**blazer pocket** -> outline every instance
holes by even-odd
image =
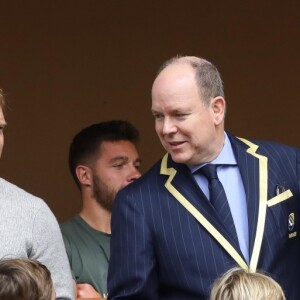
[[[279,203],[287,200],[293,196],[293,195],[290,189],[289,189],[285,191],[284,192],[279,194],[272,198],[267,201],[268,208],[269,207],[273,206]]]
[[[271,230],[267,232],[272,232],[273,237],[277,236],[286,239],[294,236],[292,234],[298,230],[298,226],[299,210],[297,202],[290,189],[289,189],[274,197],[267,201],[268,206],[266,219],[266,226],[270,226],[269,230]],[[273,226],[276,224],[276,227]],[[277,228],[277,230],[273,229]]]

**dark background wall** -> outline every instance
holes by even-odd
[[[127,119],[139,128],[142,137],[140,151],[143,162],[143,171],[147,170],[164,152],[156,136],[150,111],[150,89],[157,69],[163,61],[177,54],[184,54],[201,56],[215,62],[223,77],[228,110],[226,125],[228,129],[237,135],[250,138],[270,139],[300,147],[299,128],[299,117],[300,21],[300,1],[285,1],[190,1],[91,0],[73,1],[11,1],[0,2],[0,85],[6,93],[9,107],[6,113],[8,126],[5,132],[6,144],[0,163],[0,175],[32,193],[44,198],[60,222],[79,212],[81,203],[79,195],[68,171],[67,162],[68,147],[72,136],[82,128],[95,122],[113,119]]]

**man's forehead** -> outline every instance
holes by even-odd
[[[120,140],[116,141],[103,141],[99,149],[100,153],[101,154],[113,156],[118,156],[117,152],[120,156],[124,156],[126,153],[134,151],[137,152],[135,144],[130,141],[126,140]]]
[[[164,69],[161,72],[157,77],[157,79],[168,77],[172,78],[180,76],[181,74],[190,73],[194,74],[194,71],[191,65],[186,61],[179,61],[181,62],[176,62],[168,66]]]
[[[167,67],[158,75],[153,84],[152,89],[152,94],[159,92],[166,91],[164,92],[171,91],[177,87],[188,84],[196,84],[195,77],[195,72],[193,68],[189,65],[187,64],[174,64],[176,65],[171,65]]]

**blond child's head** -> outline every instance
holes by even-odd
[[[277,282],[269,276],[265,274],[259,272],[253,273],[248,272],[238,267],[234,267],[228,271],[214,282],[211,292],[210,300],[286,300],[283,290]]]

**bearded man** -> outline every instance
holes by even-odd
[[[137,148],[139,133],[135,127],[126,121],[109,121],[91,125],[79,132],[73,139],[69,151],[69,167],[76,184],[80,190],[82,201],[82,209],[78,215],[61,224],[61,228],[70,264],[76,284],[78,298],[107,298],[107,282],[108,263],[110,254],[111,216],[112,205],[118,191],[142,175],[139,173],[140,160]]]

